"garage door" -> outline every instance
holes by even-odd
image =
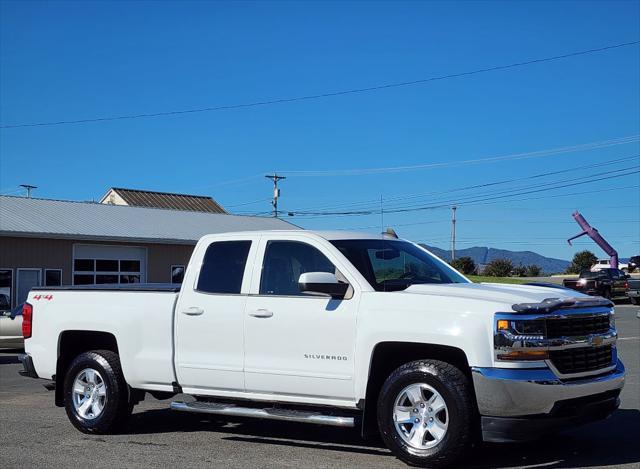
[[[146,282],[147,253],[146,248],[138,247],[76,244],[73,250],[73,285],[98,284],[118,284],[141,283]]]

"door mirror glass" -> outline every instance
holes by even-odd
[[[310,294],[327,295],[335,299],[344,299],[344,298],[349,288],[349,283],[341,283],[333,273],[323,272],[308,272],[300,275],[298,283],[300,291],[304,293]]]

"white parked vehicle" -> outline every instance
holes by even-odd
[[[589,269],[593,272],[597,272],[601,270],[610,268],[610,259],[598,259],[594,265]],[[626,274],[628,271],[628,264],[619,262],[618,265],[618,269],[624,271]]]
[[[605,418],[618,407],[625,371],[617,356],[612,303],[556,287],[475,284],[418,245],[394,237],[295,230],[240,233],[204,236],[195,248],[181,288],[155,285],[56,287],[39,287],[30,292],[24,312],[26,353],[23,357],[24,375],[54,380],[56,405],[65,406],[70,422],[85,433],[109,433],[120,427],[146,392],[158,398],[170,398],[180,393],[195,396],[195,401],[173,401],[170,408],[180,411],[360,427],[365,436],[379,432],[389,449],[405,462],[433,467],[452,463],[478,435],[486,441],[521,441],[581,423]]]

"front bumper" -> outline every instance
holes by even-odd
[[[488,441],[520,441],[525,438],[521,434],[539,435],[541,427],[550,426],[559,429],[567,425],[604,418],[619,406],[618,394],[624,385],[625,377],[625,369],[621,361],[617,360],[615,369],[601,375],[569,380],[560,379],[549,369],[472,368],[472,373],[478,407],[483,422],[483,433]],[[558,414],[559,407],[563,409],[562,413]],[[518,431],[515,427],[520,426],[522,432]]]
[[[506,417],[546,414],[550,413],[556,402],[599,394],[622,388],[624,384],[625,374],[624,366],[621,361],[617,359],[616,368],[608,373],[596,376],[570,380],[563,380],[559,378],[549,369],[530,369],[482,368],[472,368],[472,375],[480,414],[485,416]]]
[[[481,424],[483,441],[500,443],[505,442],[519,442],[537,439],[554,432],[599,420],[609,417],[618,407],[620,403],[619,395],[621,390],[617,389],[597,395],[557,402],[550,414],[538,417],[493,417],[481,416]]]
[[[34,378],[39,378],[35,369],[31,355],[26,354],[22,354],[18,357],[23,366],[23,370],[20,370],[19,373],[22,376]]]

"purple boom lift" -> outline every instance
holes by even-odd
[[[606,254],[610,256],[610,267],[616,269],[618,268],[618,253],[599,233],[597,229],[593,228],[577,210],[572,215],[575,220],[583,230],[581,233],[568,239],[569,246],[571,245],[571,241],[584,235],[588,235],[600,248],[604,250]]]

